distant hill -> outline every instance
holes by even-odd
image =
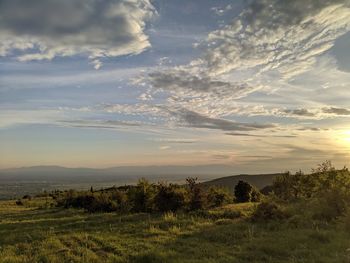
[[[234,167],[222,165],[200,165],[198,166],[134,166],[115,167],[103,169],[83,168],[69,168],[57,166],[38,166],[0,170],[0,199],[14,199],[22,196],[26,194],[35,194],[45,190],[50,191],[56,189],[88,189],[92,186],[97,189],[101,188],[131,184],[135,184],[138,180],[143,177],[152,182],[164,181],[174,183],[185,183],[186,177],[197,177],[199,181],[206,185],[215,185],[227,187],[233,189],[239,180],[243,180],[261,188],[271,183],[276,174],[248,175],[239,175],[235,176],[221,177],[230,174],[234,171]]]
[[[239,180],[245,181],[258,188],[259,189],[261,189],[268,185],[271,185],[273,181],[276,176],[281,175],[281,173],[276,173],[274,174],[262,174],[252,175],[242,174],[240,175],[223,177],[208,181],[203,183],[203,185],[210,186],[216,186],[228,188],[232,190],[232,192]]]
[[[129,184],[137,182],[138,179],[144,177],[153,182],[161,181],[176,182],[184,181],[187,177],[192,176],[198,177],[199,181],[205,181],[232,173],[234,169],[232,166],[222,165],[209,165],[187,166],[178,166],[175,165],[171,166],[124,166],[100,169],[88,168],[69,168],[57,166],[40,166],[28,167],[0,170],[0,181],[32,182],[36,181],[55,182],[68,182],[72,183],[83,182],[89,183],[108,182],[114,182],[118,184]]]

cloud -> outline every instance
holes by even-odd
[[[214,78],[186,67],[179,67],[161,71],[155,71],[150,73],[135,80],[134,83],[147,88],[147,98],[165,97],[167,105],[171,107],[181,107],[215,117],[224,115],[228,115],[236,112],[236,107],[233,102],[244,97],[260,88],[258,85],[252,86],[244,82],[232,81],[219,78]],[[139,100],[144,100],[143,97]]]
[[[271,0],[254,0],[248,9],[243,12],[240,17],[222,29],[216,30],[209,34],[207,42],[211,44],[203,61],[206,65],[211,75],[227,73],[233,70],[255,70],[260,73],[275,71],[285,78],[290,78],[310,68],[315,62],[315,58],[331,48],[338,37],[346,33],[350,28],[350,10],[348,2],[339,0],[332,1],[302,0],[291,1]]]
[[[254,0],[229,24],[217,30],[210,32],[206,40],[199,45],[204,51],[203,55],[186,65],[171,67],[149,73],[137,82],[140,86],[149,88],[141,100],[146,96],[151,100],[157,97],[166,98],[166,103],[172,107],[176,106],[214,118],[221,118],[229,116],[243,115],[236,101],[252,97],[259,92],[272,93],[280,89],[290,89],[299,84],[292,83],[295,78],[313,69],[318,62],[319,58],[332,48],[336,39],[343,35],[350,30],[350,3],[342,0],[329,1],[307,0],[284,1],[278,0]],[[254,108],[245,110],[247,116],[266,115],[285,117],[319,119],[323,116],[319,111],[311,111],[303,108],[295,109],[282,109],[265,107],[261,105]]]
[[[210,129],[226,131],[252,131],[264,129],[272,129],[278,127],[274,124],[247,123],[237,122],[220,118],[211,117],[188,109],[173,105],[134,104],[103,104],[92,108],[93,111],[97,110],[104,111],[111,113],[115,113],[129,115],[141,116],[145,117],[145,121],[150,124],[154,125],[154,120],[156,120],[159,127],[172,127],[197,128]],[[180,139],[178,140],[172,139],[171,142],[175,143],[192,143],[195,141],[189,140],[184,140]]]
[[[223,16],[226,12],[232,10],[232,8],[233,8],[231,4],[230,4],[225,7],[212,7],[211,10],[212,11],[217,15],[219,16]]]
[[[175,110],[169,110],[169,112],[176,120],[179,124],[185,127],[210,129],[226,131],[252,131],[264,129],[269,129],[276,128],[276,125],[272,124],[245,123],[236,122],[229,120],[218,118],[212,118],[201,114],[196,112],[185,109],[179,109]]]
[[[345,108],[341,108],[331,107],[329,108],[325,108],[324,107],[323,112],[329,114],[342,116],[346,116],[350,115],[350,110]]]
[[[34,1],[20,0],[0,0],[0,54],[4,56],[18,53],[17,58],[21,61],[51,59],[57,56],[87,55],[97,69],[102,65],[98,58],[109,57],[140,53],[151,45],[145,31],[146,23],[157,13],[149,0],[108,0],[104,1],[94,0],[62,0],[58,1],[52,0],[38,0]]]
[[[7,109],[1,108],[0,113],[0,128],[7,128],[16,125],[22,125],[41,124],[45,123],[48,124],[52,124],[56,120],[64,117],[63,111],[50,109],[38,110],[21,110]]]
[[[181,69],[177,70],[174,70],[165,71],[159,72],[153,72],[149,74],[147,79],[148,83],[152,87],[157,90],[163,90],[172,93],[176,95],[180,93],[186,93],[183,95],[190,96],[197,96],[203,94],[211,93],[211,95],[221,96],[219,97],[228,96],[233,97],[237,99],[246,96],[247,92],[248,93],[255,89],[244,83],[235,83],[214,79],[208,76],[202,75],[196,75],[185,71]]]
[[[291,116],[308,117],[315,117],[316,115],[316,114],[306,109],[302,108],[298,109],[287,109],[283,110],[283,113],[287,113],[286,114]]]
[[[171,148],[170,146],[164,145],[165,146],[160,146],[159,149],[162,150],[167,150]]]
[[[62,120],[64,121],[60,121],[60,123],[65,124],[69,124],[74,127],[78,127],[95,128],[114,128],[120,126],[132,127],[136,127],[141,126],[141,123],[137,122],[126,121],[112,120]]]
[[[152,139],[152,141],[157,142],[165,143],[176,144],[192,144],[198,142],[198,140],[194,139],[177,138],[161,138],[159,139]]]
[[[226,154],[215,154],[211,156],[215,159],[222,160],[224,160],[229,159],[233,156]]]
[[[306,108],[292,109],[274,110],[270,113],[277,115],[277,116],[292,117],[308,119],[320,119],[333,118],[339,116],[350,116],[350,110],[346,108],[334,107],[325,107],[323,108],[315,108],[311,110],[305,109]]]

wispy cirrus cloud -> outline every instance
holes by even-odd
[[[350,27],[350,7],[348,1],[317,1],[313,0],[303,1],[299,0],[295,1],[264,0],[252,2],[249,8],[244,11],[241,16],[225,27],[209,34],[208,41],[214,46],[209,48],[203,62],[212,75],[227,73],[233,70],[251,69],[261,73],[272,71],[278,72],[282,77],[287,78],[297,75],[309,69],[314,63],[316,58],[331,48],[338,37],[346,33]]]
[[[332,107],[328,108],[323,108],[323,112],[327,114],[342,116],[349,116],[350,114],[350,109],[344,108],[335,107]]]
[[[350,3],[343,1],[319,1],[313,0],[288,2],[276,0],[264,0],[262,1],[253,1],[229,24],[209,33],[207,39],[200,44],[204,52],[200,58],[193,60],[190,64],[151,72],[139,81],[143,87],[148,85],[149,89],[146,94],[151,101],[158,93],[167,98],[167,104],[180,106],[191,111],[216,118],[239,115],[254,116],[259,115],[316,119],[330,116],[317,109],[308,110],[300,107],[294,109],[277,107],[277,105],[257,105],[246,108],[244,114],[237,101],[247,97],[256,92],[268,92],[280,89],[290,90],[299,83],[291,83],[294,77],[299,76],[311,70],[316,65],[319,58],[332,48],[336,39],[350,30]]]

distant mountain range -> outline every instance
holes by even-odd
[[[0,199],[12,199],[20,197],[26,194],[35,194],[44,190],[49,191],[56,189],[88,189],[92,186],[97,189],[107,187],[130,184],[136,183],[138,179],[143,177],[152,182],[157,182],[161,181],[183,184],[187,177],[197,177],[204,185],[211,186],[213,185],[226,187],[233,191],[234,187],[239,180],[246,181],[260,189],[272,183],[273,179],[279,174],[239,175],[222,177],[234,173],[234,167],[221,165],[204,165],[200,166],[166,166],[118,167],[103,169],[79,168],[68,168],[57,166],[39,166],[0,170]]]
[[[87,182],[91,183],[98,182],[115,182],[119,184],[135,183],[139,178],[144,177],[152,181],[156,181],[160,180],[164,181],[175,182],[181,181],[190,176],[198,177],[199,181],[204,181],[230,174],[235,170],[232,166],[218,165],[202,165],[198,166],[124,166],[101,169],[85,168],[69,168],[57,166],[39,166],[19,168],[0,170],[0,181],[12,181],[21,182],[26,181],[65,182],[75,183],[78,182]]]

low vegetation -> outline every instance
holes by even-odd
[[[239,182],[234,189],[228,189],[204,186],[192,178],[188,179],[186,185],[167,184],[163,183],[155,184],[142,180],[135,186],[115,187],[101,190],[75,191],[56,191],[36,197],[28,196],[20,200],[0,202],[0,262],[160,262],[165,263],[188,262],[198,263],[230,262],[350,262],[350,175],[347,169],[336,170],[330,162],[325,162],[309,174],[298,172],[294,174],[288,172],[277,176],[269,189],[268,194],[262,195],[257,189],[243,181]]]

